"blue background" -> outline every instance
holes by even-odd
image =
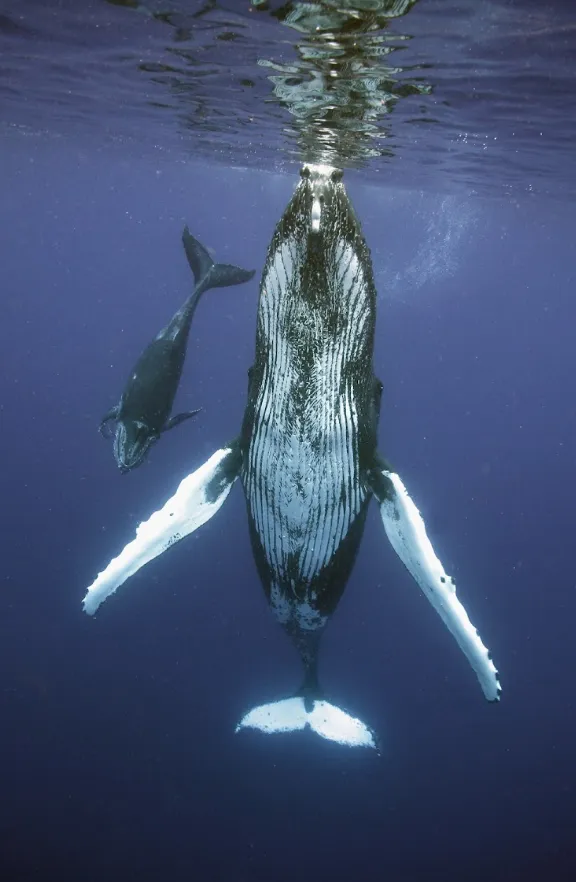
[[[352,173],[345,180],[372,252],[380,294],[375,367],[384,384],[379,446],[401,474],[425,518],[433,543],[500,670],[504,692],[500,706],[486,704],[467,662],[388,546],[376,506],[371,509],[356,569],[325,637],[320,672],[327,693],[380,732],[384,755],[344,749],[307,733],[272,737],[233,731],[248,707],[291,692],[301,678],[298,658],[267,609],[250,551],[244,501],[238,485],[216,518],[133,578],[90,620],[80,609],[85,587],[186,475],[239,431],[254,346],[258,280],[271,235],[296,183],[294,178],[138,158],[120,150],[92,151],[20,138],[4,143],[0,182],[2,320],[0,324],[2,557],[0,608],[1,729],[0,869],[4,880],[283,880],[571,880],[576,869],[574,563],[575,411],[574,394],[574,240],[570,205],[533,198],[494,200],[368,188]],[[197,311],[176,411],[202,406],[203,414],[161,439],[142,468],[122,477],[96,427],[102,414],[115,402],[140,351],[185,299],[193,284],[179,240],[184,222],[221,260],[257,269],[255,280],[241,287],[208,292]]]

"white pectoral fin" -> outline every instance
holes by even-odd
[[[486,698],[491,701],[499,700],[501,690],[497,670],[477,631],[471,622],[465,609],[457,597],[454,582],[446,573],[429,540],[423,519],[398,474],[384,468],[378,475],[377,486],[373,488],[380,504],[380,510],[385,530],[393,548],[455,638],[474,670]]]
[[[360,720],[351,716],[340,708],[324,700],[313,700],[311,711],[306,709],[304,698],[300,696],[290,698],[255,707],[242,718],[236,728],[236,732],[246,728],[256,729],[266,734],[293,732],[304,729],[309,726],[317,735],[345,746],[371,747],[377,749],[374,733]]]
[[[136,538],[126,545],[119,555],[110,562],[88,589],[83,601],[84,612],[93,615],[102,602],[140,568],[205,523],[217,512],[227,497],[239,471],[239,455],[237,447],[231,446],[217,451],[198,469],[182,480],[176,492],[161,509],[153,513],[148,520],[140,524],[136,531]]]

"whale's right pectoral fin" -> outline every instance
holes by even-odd
[[[499,700],[501,689],[496,668],[476,629],[471,622],[465,609],[457,597],[453,579],[446,573],[442,564],[436,555],[427,534],[424,522],[416,506],[409,495],[399,475],[389,468],[376,466],[370,474],[370,485],[379,502],[382,520],[390,543],[412,576],[455,638],[475,672],[485,696],[490,702]]]
[[[176,492],[161,509],[152,514],[148,520],[140,524],[136,531],[136,538],[126,545],[120,554],[109,563],[88,589],[83,601],[84,611],[91,615],[95,613],[102,602],[140,568],[209,520],[221,507],[240,471],[241,455],[238,444],[234,444],[217,451],[198,469],[182,480]]]

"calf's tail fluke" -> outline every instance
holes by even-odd
[[[211,288],[224,287],[241,284],[250,280],[255,275],[255,270],[246,270],[233,265],[215,263],[204,246],[190,234],[186,225],[181,236],[187,259],[194,276],[197,293],[201,293]]]

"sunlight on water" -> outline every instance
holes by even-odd
[[[392,184],[419,190],[502,195],[536,193],[562,197],[573,185],[575,132],[573,43],[576,30],[570,5],[531,4],[529,11],[504,0],[466,0],[454,5],[440,0],[366,0],[362,2],[255,2],[180,0],[83,0],[53,5],[40,0],[4,0],[0,17],[0,98],[3,104],[0,134],[14,139],[34,135],[43,140],[81,141],[92,148],[113,145],[143,154],[292,174],[300,161],[327,162],[338,167],[361,168],[364,180],[380,187]],[[403,165],[391,167],[396,156]]]

